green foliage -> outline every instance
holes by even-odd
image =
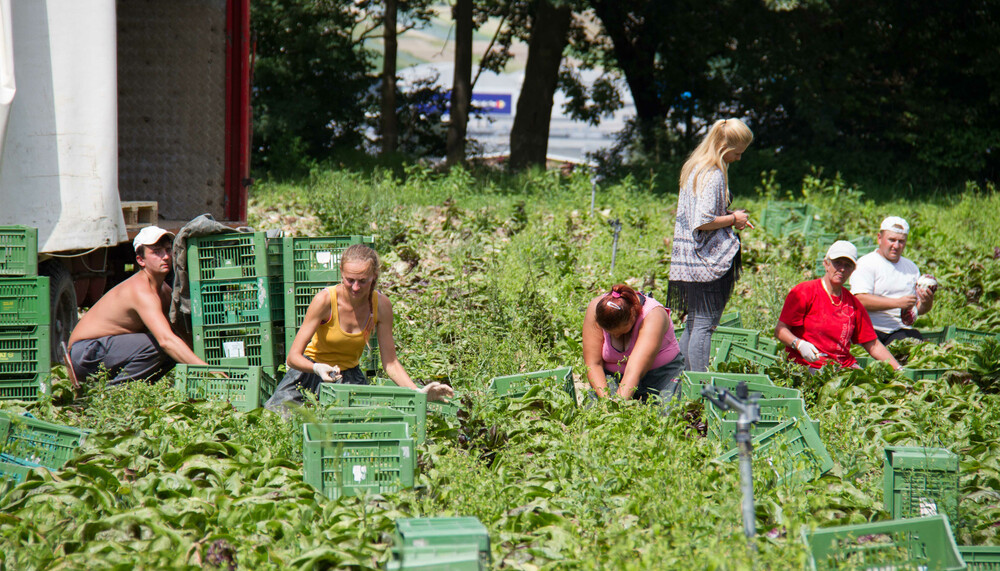
[[[0,569],[83,568],[379,569],[388,559],[393,521],[399,517],[472,515],[489,529],[495,567],[552,569],[661,568],[770,569],[803,568],[808,556],[798,537],[805,528],[888,519],[882,499],[882,448],[888,444],[944,447],[961,456],[959,520],[952,523],[959,544],[998,544],[1000,469],[1000,343],[892,344],[892,350],[912,368],[949,367],[956,369],[937,381],[910,381],[881,363],[862,370],[824,369],[814,376],[785,361],[763,369],[778,385],[800,389],[835,465],[827,475],[808,483],[778,483],[780,468],[759,457],[754,466],[758,538],[751,550],[742,534],[738,466],[715,460],[731,446],[705,437],[704,404],[696,400],[662,407],[588,398],[579,342],[585,304],[614,283],[627,282],[663,298],[669,264],[674,202],[657,191],[655,179],[630,179],[601,185],[591,214],[589,177],[534,171],[516,177],[407,167],[400,172],[313,172],[303,185],[267,183],[254,191],[255,212],[313,213],[323,233],[374,233],[382,262],[379,287],[392,299],[400,360],[415,379],[446,379],[462,396],[458,418],[429,417],[416,489],[384,496],[327,500],[302,481],[301,423],[319,418],[319,411],[309,407],[289,421],[267,411],[235,412],[224,403],[188,402],[168,382],[109,388],[96,383],[77,397],[58,367],[52,401],[29,404],[0,400],[0,410],[93,430],[79,456],[58,473],[35,470],[20,486],[0,490]],[[777,177],[763,176],[759,195],[809,201],[846,235],[870,233],[885,213],[901,213],[914,223],[906,253],[942,280],[934,310],[917,323],[922,329],[951,324],[993,330],[999,290],[991,245],[1000,245],[992,220],[999,198],[978,188],[940,200],[876,203],[848,182],[816,171],[799,186],[779,185]],[[746,270],[728,309],[740,311],[744,325],[769,333],[789,287],[812,276],[813,245],[749,230],[743,233]],[[555,380],[534,387],[522,398],[501,398],[486,392],[491,377],[572,364],[581,402],[576,406]],[[758,214],[765,202],[739,188],[735,205]],[[610,270],[612,235],[608,219],[623,221],[614,272]],[[724,364],[724,370],[757,371],[744,362]],[[274,222],[255,214],[250,223],[264,229]]]
[[[356,44],[352,36],[356,15],[350,0],[263,0],[253,3],[251,17],[257,40],[253,92],[255,166],[274,175],[286,175],[306,170],[316,161],[330,156],[332,150],[338,147],[352,148],[360,144],[365,111],[365,95],[374,82],[368,76],[371,55]]]

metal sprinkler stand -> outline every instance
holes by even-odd
[[[616,258],[619,234],[622,228],[620,221],[618,218],[609,221],[614,233],[613,238],[612,255],[610,272],[613,274]]]
[[[721,410],[735,409],[739,414],[735,438],[739,451],[738,456],[743,496],[742,503],[742,511],[745,534],[749,540],[755,536],[755,522],[756,518],[754,505],[752,471],[752,439],[750,431],[751,425],[757,423],[760,419],[760,407],[757,401],[757,395],[751,397],[745,382],[740,381],[737,386],[735,395],[724,389],[720,389],[706,384],[701,391],[701,395],[711,401],[712,404]]]

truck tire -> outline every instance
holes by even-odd
[[[51,356],[53,365],[63,363],[62,343],[68,344],[69,338],[78,321],[78,313],[77,298],[74,283],[69,270],[58,260],[49,260],[39,265],[39,274],[49,276],[50,280]]]

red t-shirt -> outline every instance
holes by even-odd
[[[811,343],[821,352],[827,354],[814,363],[806,362],[795,348],[786,347],[789,359],[795,362],[815,368],[821,367],[830,358],[845,367],[854,366],[857,361],[850,353],[850,343],[862,344],[877,339],[867,312],[861,303],[847,290],[843,289],[838,305],[833,304],[823,287],[821,279],[800,283],[791,289],[784,303],[779,320],[790,328],[794,335]]]

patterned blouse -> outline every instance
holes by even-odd
[[[693,192],[695,172],[690,176],[686,184],[680,189],[678,202],[669,278],[671,282],[710,282],[722,278],[730,268],[741,245],[731,226],[706,231],[696,230],[698,226],[712,222],[715,217],[726,215],[729,201],[724,174],[715,166],[702,171],[698,195]]]

